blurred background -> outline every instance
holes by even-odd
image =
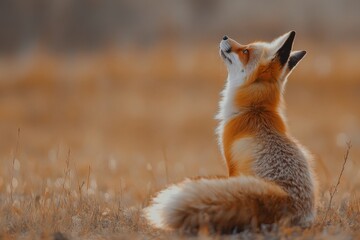
[[[349,189],[359,189],[360,139],[360,0],[278,1],[188,0],[181,1],[171,0],[148,1],[112,0],[0,0],[0,192],[9,192],[10,172],[15,169],[16,191],[23,193],[41,192],[45,188],[59,185],[68,158],[73,171],[72,178],[85,179],[90,177],[90,189],[108,193],[109,198],[114,197],[120,192],[126,191],[125,202],[141,202],[152,192],[171,182],[195,175],[227,174],[221,159],[214,131],[217,122],[213,119],[218,109],[219,94],[225,82],[226,70],[218,54],[219,41],[225,33],[243,44],[257,40],[268,41],[292,29],[297,32],[295,48],[309,53],[289,78],[286,95],[288,121],[292,134],[313,152],[317,159],[316,166],[323,189],[334,183],[342,163],[347,141],[351,139],[352,147],[342,183]]]

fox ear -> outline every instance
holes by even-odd
[[[295,36],[295,31],[292,31],[287,34],[287,37],[285,41],[282,45],[278,50],[276,54],[276,58],[278,58],[281,65],[284,66],[287,61],[289,58],[293,43]]]
[[[290,71],[297,65],[306,54],[306,51],[295,51],[291,52],[288,63],[288,67]]]
[[[271,42],[271,45],[274,52],[274,59],[278,60],[281,66],[284,66],[287,61],[289,58],[293,43],[295,36],[295,31],[291,31],[277,38]]]

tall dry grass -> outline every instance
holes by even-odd
[[[141,209],[148,204],[149,198],[153,193],[171,183],[196,175],[224,174],[226,170],[221,160],[214,132],[216,126],[215,115],[226,72],[218,56],[216,46],[204,44],[190,48],[169,43],[146,50],[129,46],[123,49],[113,48],[97,53],[72,56],[59,56],[40,49],[18,58],[1,59],[0,64],[0,155],[0,238],[6,239],[19,238],[29,239],[42,238],[67,239],[130,238],[182,238],[174,233],[166,233],[152,229],[141,216]],[[360,153],[360,62],[354,46],[328,52],[326,46],[312,46],[308,55],[290,77],[285,95],[289,126],[293,134],[316,155],[316,167],[321,187],[320,201],[316,223],[310,229],[284,228],[264,229],[259,232],[246,231],[238,236],[245,238],[280,238],[356,239],[360,237],[359,159]],[[350,138],[352,145],[340,183],[334,191],[343,162],[346,144]]]

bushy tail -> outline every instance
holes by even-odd
[[[167,229],[176,229],[190,233],[197,233],[201,227],[206,227],[210,232],[221,233],[232,232],[263,223],[271,224],[281,219],[285,219],[291,215],[290,202],[287,194],[278,186],[272,183],[252,177],[241,176],[223,179],[209,179],[187,180],[177,185],[173,185],[162,191],[154,198],[152,204],[144,210],[146,217],[151,224],[158,228]]]

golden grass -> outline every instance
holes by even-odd
[[[149,50],[131,47],[72,57],[55,55],[40,51],[20,59],[1,59],[0,64],[0,134],[0,239],[25,238],[111,239],[116,238],[134,239],[183,238],[177,234],[158,231],[148,226],[140,214],[142,208],[147,205],[151,194],[171,183],[196,175],[224,174],[226,169],[221,161],[214,132],[216,126],[215,115],[226,72],[213,44],[192,47],[167,44]],[[316,165],[321,187],[320,204],[316,223],[310,229],[279,228],[257,232],[246,231],[238,236],[243,238],[346,239],[356,239],[360,237],[359,159],[360,153],[360,61],[356,51],[344,48],[328,53],[325,48],[313,47],[289,80],[285,98],[287,103],[287,112],[291,133],[314,153],[317,159]],[[329,193],[336,183],[342,165],[348,137],[352,140],[352,148],[337,192],[334,196],[325,225],[322,221],[330,199]]]

